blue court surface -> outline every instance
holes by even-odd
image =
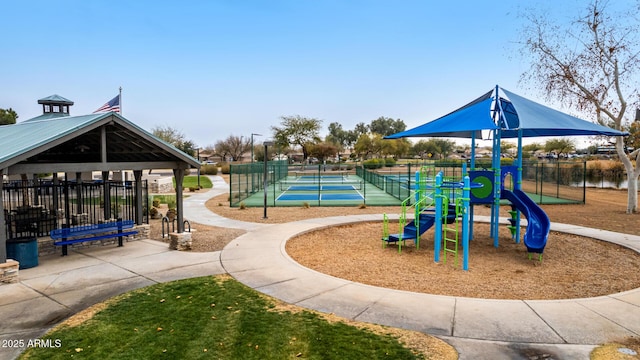
[[[326,201],[330,200],[347,201],[359,201],[364,199],[361,194],[321,194],[320,197],[316,194],[291,194],[283,193],[275,200],[278,201]]]
[[[285,191],[318,191],[316,190],[325,191],[341,191],[356,190],[356,187],[352,185],[319,185],[321,186],[315,185],[292,185],[287,187]]]

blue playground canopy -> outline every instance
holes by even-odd
[[[466,138],[474,136],[480,140],[482,137],[481,131],[498,129],[491,117],[491,106],[493,102],[492,94],[492,90],[460,108],[452,112],[437,119],[412,129],[384,137],[387,139],[395,139],[407,137],[453,137]]]
[[[495,90],[491,90],[473,101],[454,111],[437,119],[414,128],[385,137],[385,139],[394,139],[408,137],[453,137],[482,139],[481,130],[500,130],[500,138],[507,138],[557,136],[623,136],[627,133],[593,123],[567,114],[537,103],[497,86]],[[501,91],[506,97],[500,96]],[[499,102],[494,101],[498,98]]]

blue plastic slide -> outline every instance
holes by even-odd
[[[398,241],[402,238],[402,240],[415,240],[421,235],[433,226],[435,222],[435,213],[421,213],[419,219],[419,233],[418,235],[414,220],[408,221],[403,230],[403,234],[389,234],[387,242],[394,243]]]
[[[423,212],[419,216],[419,233],[418,235],[414,220],[409,220],[404,227],[402,234],[389,234],[387,241],[389,243],[397,243],[402,237],[403,240],[412,240],[416,241],[421,235],[435,225],[435,212],[432,208]],[[450,224],[454,222],[456,218],[456,209],[454,204],[449,204],[448,214],[447,215],[443,222]]]
[[[524,243],[529,253],[537,253],[542,254],[546,245],[550,228],[550,221],[546,213],[532,200],[521,190],[515,189],[514,191],[504,190],[501,191],[501,198],[510,201],[518,210],[524,214],[527,219],[528,223],[524,239]]]

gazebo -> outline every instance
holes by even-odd
[[[104,216],[109,217],[111,211],[108,180],[111,173],[122,171],[133,171],[134,179],[128,183],[135,195],[135,210],[130,217],[140,226],[143,220],[142,171],[154,169],[172,169],[176,180],[177,233],[184,233],[182,194],[182,182],[186,171],[192,168],[199,168],[200,164],[196,159],[151,134],[116,112],[96,113],[87,115],[71,116],[69,110],[73,102],[58,95],[54,95],[38,100],[43,107],[43,115],[11,125],[0,126],[0,141],[3,145],[0,151],[0,173],[3,179],[19,176],[23,180],[35,178],[39,174],[52,174],[54,184],[58,181],[58,173],[65,173],[65,177],[75,177],[72,181],[82,182],[84,174],[101,171],[105,195],[101,202],[104,209]],[[2,188],[6,185],[3,180],[0,184],[0,194],[3,194],[0,203],[0,213],[5,213],[0,219],[0,266],[7,263],[6,245],[7,241],[6,191]]]

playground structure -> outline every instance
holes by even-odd
[[[503,199],[510,201],[512,205],[510,227],[514,238],[518,243],[520,239],[520,213],[528,219],[527,230],[523,239],[530,258],[532,253],[538,253],[540,261],[547,242],[551,222],[545,212],[522,191],[522,137],[563,136],[624,136],[629,134],[583,120],[536,103],[497,86],[493,89],[464,106],[444,116],[415,128],[385,137],[387,139],[395,139],[407,137],[440,137],[471,138],[471,144],[470,175],[474,182],[483,185],[476,190],[471,204],[478,203],[478,198],[482,199],[482,203],[491,203],[491,235],[497,248],[499,244],[498,234],[500,201]],[[474,175],[476,139],[483,139],[483,132],[487,133],[492,141],[492,167]],[[503,138],[517,138],[517,157],[515,167],[504,169],[500,165],[501,153],[501,142]],[[472,238],[473,204],[462,213],[470,216],[469,224],[463,221],[462,232],[467,229],[465,236]],[[434,258],[438,261],[441,243],[438,239],[441,221],[435,221]],[[514,188],[510,190],[504,188],[503,182],[505,174],[511,174],[514,178]],[[464,270],[468,270],[468,243],[465,238],[463,245],[465,256]],[[435,208],[437,212],[441,208],[437,202]],[[420,218],[416,215],[414,222]],[[437,215],[435,219],[443,219]],[[420,242],[416,238],[416,246]]]
[[[399,233],[389,233],[389,217],[384,213],[382,242],[384,247],[392,243],[397,244],[399,253],[406,241],[412,241],[419,249],[420,237],[434,225],[434,261],[439,263],[441,250],[443,254],[443,262],[446,263],[448,253],[454,256],[455,266],[457,266],[460,243],[462,241],[463,257],[462,269],[469,270],[469,242],[473,237],[473,206],[477,204],[490,204],[499,203],[501,199],[508,200],[511,204],[512,208],[508,226],[516,243],[520,243],[520,214],[524,215],[528,223],[523,240],[531,260],[533,252],[538,254],[538,260],[542,262],[542,255],[547,242],[550,229],[550,221],[545,212],[523,191],[515,187],[511,190],[504,188],[506,175],[517,176],[515,167],[502,167],[500,173],[501,179],[500,198],[496,197],[492,180],[494,172],[485,170],[467,172],[464,165],[462,174],[466,174],[462,180],[450,178],[444,179],[441,171],[433,177],[434,168],[424,167],[416,173],[416,184],[413,195],[403,201],[398,223]],[[413,220],[407,220],[407,212],[413,212]],[[519,183],[516,176],[514,183]],[[497,240],[493,245],[498,247]]]

